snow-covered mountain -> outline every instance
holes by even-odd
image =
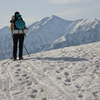
[[[10,59],[0,61],[0,100],[100,100],[100,42],[96,42],[96,43],[87,44],[78,46],[74,46],[57,49],[38,53],[33,54],[29,57],[28,55],[24,56],[24,60],[17,61],[13,61]]]
[[[27,49],[29,53],[33,53],[41,51],[43,51],[47,50],[60,48],[69,46],[73,46],[83,44],[91,43],[95,42],[100,41],[100,21],[96,19],[90,19],[92,20],[85,19],[81,19],[73,21],[71,21],[65,20],[56,16],[52,15],[53,16],[47,17],[41,20],[34,23],[27,28],[29,28],[29,32],[25,38],[24,44]],[[9,27],[5,27],[2,29],[0,29],[0,59],[10,58],[12,54],[11,55],[12,49],[12,38],[11,33]],[[26,50],[24,48],[24,54],[27,54]]]
[[[73,46],[83,44],[91,43],[95,42],[100,41],[100,21],[99,21],[96,19],[89,20],[85,19],[81,19],[81,20],[74,21],[67,27],[66,28],[65,32],[64,30],[64,35],[59,38],[52,43],[50,47],[52,49],[60,48],[68,46]]]

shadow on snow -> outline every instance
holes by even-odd
[[[42,58],[38,57],[37,60],[47,60],[56,61],[60,60],[67,61],[89,61],[87,59],[83,58],[78,58],[80,57],[75,58],[71,57],[48,57]]]

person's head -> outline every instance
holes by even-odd
[[[19,15],[21,14],[17,11],[15,13],[15,18]]]
[[[19,19],[23,19],[22,18],[19,12],[18,11],[14,13],[16,14],[13,16],[15,16],[15,20]]]
[[[15,15],[20,14],[17,10],[15,13]]]

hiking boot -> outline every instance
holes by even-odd
[[[23,60],[23,57],[19,57],[19,60]]]
[[[12,58],[14,62],[15,60],[16,62],[16,58]]]

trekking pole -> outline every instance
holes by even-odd
[[[23,45],[26,51],[30,58],[30,55],[28,51],[25,46],[26,45]]]
[[[11,55],[11,59],[13,59],[13,52]],[[13,38],[13,34],[11,32],[11,38]],[[13,47],[11,50],[12,53],[13,49]]]

